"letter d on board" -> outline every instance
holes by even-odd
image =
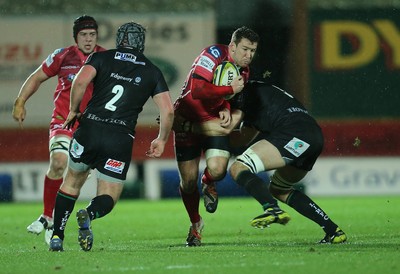
[[[330,70],[334,69],[338,70],[343,69],[353,69],[364,65],[370,62],[378,54],[379,48],[379,40],[373,28],[367,24],[361,22],[351,21],[343,21],[325,21],[321,23],[320,28],[320,68],[324,70]],[[353,51],[349,53],[344,54],[341,46],[343,41],[342,39],[346,39],[353,45]]]

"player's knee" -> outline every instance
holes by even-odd
[[[284,190],[278,189],[270,185],[269,189],[272,196],[273,196],[280,201],[286,203],[288,195],[291,193],[292,189],[286,190]]]
[[[236,158],[236,162],[240,163],[247,167],[252,173],[257,174],[261,172],[265,171],[264,163],[258,155],[252,148],[248,148],[247,150]]]
[[[227,166],[225,164],[221,164],[216,163],[208,165],[207,164],[207,169],[210,176],[213,181],[217,181],[221,180],[225,177],[226,173]]]
[[[186,193],[192,193],[196,190],[197,186],[197,176],[196,179],[189,180],[185,180],[181,179],[180,182],[180,190]]]
[[[229,151],[214,149],[208,149],[206,152],[206,159],[207,169],[209,174],[212,178],[212,180],[217,181],[223,179],[225,176],[227,171],[227,167],[230,155]]]
[[[68,161],[68,155],[67,155],[63,153],[52,153],[50,159],[50,166],[55,169],[61,169],[61,168],[65,169],[67,165]]]
[[[274,172],[274,173],[271,177],[270,187],[269,188],[272,195],[279,200],[286,203],[288,195],[293,191],[293,183],[288,181],[283,178],[276,172]]]
[[[259,156],[250,148],[248,148],[245,152],[238,156],[235,161],[232,165],[230,169],[230,173],[232,177],[235,181],[237,181],[238,175],[243,171],[247,170],[254,174],[257,174],[263,171],[265,171],[265,168],[263,163]]]
[[[233,180],[237,181],[238,176],[240,172],[247,170],[247,171],[249,170],[246,166],[241,163],[237,161],[235,161],[231,166],[229,169],[229,172]]]
[[[256,184],[258,184],[260,179],[257,175],[251,172],[250,170],[246,169],[247,170],[243,170],[237,174],[235,182],[240,186],[245,188],[246,189],[250,188]]]

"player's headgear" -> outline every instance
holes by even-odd
[[[87,15],[83,15],[75,19],[73,27],[73,36],[75,41],[77,41],[77,36],[80,31],[86,29],[95,29],[96,31],[98,30],[98,26],[96,20],[92,17]]]
[[[146,29],[142,26],[139,24],[132,22],[128,22],[130,23],[126,23],[119,27],[116,37],[116,47],[132,47],[137,49],[138,51],[143,52],[145,47],[145,35]]]

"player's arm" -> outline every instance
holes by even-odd
[[[22,128],[22,123],[26,116],[25,102],[38,90],[41,84],[45,81],[51,77],[46,75],[42,69],[42,66],[39,66],[26,80],[23,84],[19,92],[17,97],[14,102],[12,113],[14,120],[18,121],[21,128]]]
[[[253,127],[246,125],[242,123],[239,129],[237,130],[233,130],[230,135],[230,145],[235,148],[246,147],[250,142],[254,140],[259,133],[259,131]]]
[[[234,110],[231,114],[231,123],[227,126],[221,126],[221,119],[215,119],[199,123],[193,123],[187,120],[180,116],[175,116],[174,125],[174,130],[177,132],[190,132],[198,134],[202,134],[208,136],[225,136],[231,133],[234,129],[238,127],[243,117],[243,112],[240,110]]]
[[[236,94],[242,91],[244,84],[242,76],[236,77],[232,82],[230,86],[217,86],[213,84],[197,74],[193,73],[191,84],[191,93],[194,99],[207,99],[220,98],[225,96],[230,95]]]
[[[172,102],[170,97],[170,93],[167,91],[156,94],[153,98],[153,102],[154,101],[158,108],[160,113],[159,126],[159,133],[156,139],[153,140],[151,144],[149,149],[146,154],[149,157],[160,157],[164,151],[165,145],[167,142],[173,125],[174,119],[174,111]]]
[[[70,95],[70,111],[66,120],[64,123],[63,128],[69,128],[73,126],[76,120],[80,118],[81,113],[79,112],[80,104],[88,85],[89,85],[96,75],[96,70],[93,66],[89,65],[84,65],[76,75],[72,83]]]

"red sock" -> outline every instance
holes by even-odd
[[[191,223],[196,223],[200,220],[199,207],[200,196],[199,191],[197,187],[193,193],[186,193],[179,187],[180,192],[181,196],[183,202],[190,219]]]
[[[46,174],[44,182],[44,191],[43,196],[44,210],[43,214],[48,217],[53,217],[53,211],[55,204],[57,193],[63,181],[63,179],[55,179],[57,180],[50,179]]]
[[[209,172],[207,166],[204,170],[201,180],[202,180],[202,182],[208,185],[215,182],[214,178],[213,178]]]

